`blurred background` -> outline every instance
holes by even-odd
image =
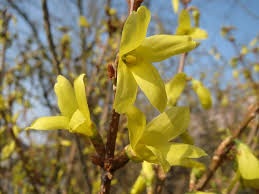
[[[108,79],[107,66],[115,60],[119,47],[121,31],[128,14],[128,6],[125,0],[118,1],[112,0],[36,0],[0,0],[0,7],[0,113],[0,193],[33,193],[33,185],[37,185],[39,193],[97,193],[100,183],[100,169],[94,166],[89,158],[94,151],[89,141],[83,137],[77,138],[67,131],[24,131],[38,117],[59,114],[53,87],[56,81],[56,77],[60,72],[71,81],[81,73],[86,73],[88,102],[92,118],[104,138],[110,121],[113,98],[111,81]],[[243,118],[250,104],[258,102],[259,92],[259,0],[209,0],[193,0],[187,5],[196,7],[200,13],[199,27],[208,32],[208,39],[201,41],[201,45],[187,55],[184,71],[189,76],[199,80],[210,90],[213,98],[213,107],[209,110],[203,110],[197,97],[189,84],[185,89],[179,101],[180,105],[189,106],[191,111],[191,123],[188,130],[193,138],[196,145],[204,149],[210,155],[202,160],[206,165],[211,159],[212,153],[220,142],[234,130]],[[150,9],[152,16],[148,31],[148,36],[156,34],[174,34],[178,25],[178,14],[174,13],[171,0],[146,0],[142,3]],[[126,166],[116,172],[113,187],[112,193],[128,193],[135,181],[141,168],[141,164],[129,162]],[[185,193],[188,189],[190,169],[173,167],[165,178],[163,193]],[[227,161],[217,172],[209,186],[211,191],[220,193],[229,186],[234,175],[235,167],[234,158],[229,157]],[[176,56],[155,65],[159,70],[165,82],[169,81],[174,76],[178,69],[180,56]],[[249,129],[243,135],[244,141],[249,144],[258,156],[258,146],[259,126],[258,119],[249,125]],[[158,114],[148,102],[145,96],[140,92],[136,103],[146,115],[148,121]],[[121,117],[116,149],[120,150],[129,143],[125,117]],[[249,189],[243,187],[241,182],[234,185],[233,193],[254,193]],[[180,4],[180,10],[184,5]],[[60,69],[56,68],[59,63]]]

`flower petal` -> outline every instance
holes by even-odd
[[[128,107],[134,104],[136,98],[137,92],[137,84],[131,72],[128,68],[123,62],[121,59],[119,62],[118,68],[117,87],[116,91],[114,104],[113,106],[116,112],[121,114],[126,112]]]
[[[172,166],[182,166],[188,168],[196,168],[203,171],[204,170],[206,169],[205,165],[203,163],[187,158],[182,158],[178,160],[171,161],[171,164],[170,162],[168,163]]]
[[[150,12],[146,7],[142,6],[138,8],[137,12],[133,12],[127,19],[123,28],[122,36],[120,45],[120,49],[119,53],[120,57],[125,54],[137,48],[142,42],[145,38],[147,31],[148,25],[150,21],[151,16]]]
[[[243,179],[251,180],[254,179],[259,179],[259,161],[255,156],[247,145],[243,143],[239,142],[237,148],[237,155],[238,169]]]
[[[183,9],[179,15],[178,22],[178,27],[176,31],[176,34],[179,35],[183,35],[191,29],[191,19],[190,15],[188,11]]]
[[[198,40],[203,39],[207,39],[208,37],[208,35],[206,31],[199,28],[192,28],[189,35],[194,39]]]
[[[51,116],[49,117],[41,117],[34,121],[30,127],[26,128],[28,131],[28,129],[43,130],[48,130],[65,129],[69,129],[69,118],[64,116]]]
[[[172,80],[171,80],[165,85],[166,89],[167,96],[168,98],[168,102],[169,104],[174,106],[175,105],[177,101],[184,89],[187,81],[187,77],[185,73],[183,72],[182,72],[175,75]]]
[[[164,60],[172,56],[191,51],[192,50],[197,47],[198,43],[192,40],[193,39],[189,36],[177,35],[156,35],[148,37],[142,43],[136,50],[137,55],[141,57],[150,62],[159,62]]]
[[[210,92],[202,83],[203,82],[201,82],[197,80],[193,80],[192,83],[192,87],[195,92],[197,95],[203,108],[206,109],[210,109],[212,105],[212,100]]]
[[[159,73],[155,67],[151,64],[143,60],[141,60],[135,65],[128,66],[133,75],[138,85],[142,90],[145,94],[149,100],[151,104],[161,112],[163,112],[166,106],[167,102],[167,98],[164,83],[159,74]]]
[[[159,115],[150,122],[148,124],[146,128],[145,133],[148,132],[155,132],[162,135],[168,139],[166,140],[171,140],[173,139],[182,133],[186,130],[188,126],[190,121],[190,117],[189,108],[185,107],[172,107]]]
[[[67,117],[71,118],[71,117],[77,108],[77,103],[73,88],[69,81],[64,77],[60,75],[57,78],[57,82],[54,87],[55,92],[58,99],[58,105],[61,112],[63,116],[67,116]]]
[[[172,163],[173,165],[174,161],[178,160],[182,158],[199,158],[203,156],[207,156],[207,155],[202,149],[192,145],[186,144],[174,143],[170,145],[170,149],[168,151],[166,159],[171,165]]]
[[[179,0],[172,0],[173,10],[174,8],[174,13],[178,13],[179,5]]]
[[[128,125],[130,141],[131,147],[132,147],[134,151],[134,149],[140,138],[141,138],[146,126],[146,118],[144,114],[138,109],[134,106],[133,105],[129,107],[126,113],[127,115],[128,121]]]
[[[155,156],[156,156],[159,163],[162,167],[164,172],[166,172],[170,169],[170,165],[166,159],[165,158],[163,152],[156,148],[157,147],[149,146],[145,146],[152,151]]]
[[[82,112],[78,109],[74,112],[74,113],[69,123],[69,131],[72,133],[79,133],[90,137],[94,135],[94,130],[91,128],[95,127],[93,123],[91,122],[86,122],[87,120]]]
[[[91,122],[90,117],[90,115],[87,100],[85,88],[84,79],[85,74],[81,74],[74,82],[74,88],[76,99],[77,100],[78,108],[82,113],[85,117],[87,123],[89,123]]]

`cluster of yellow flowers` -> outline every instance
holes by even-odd
[[[191,28],[189,15],[185,11],[181,13],[177,33],[179,35],[157,35],[146,37],[147,30],[151,16],[150,11],[142,5],[137,11],[132,13],[128,18],[124,26],[122,34],[119,52],[119,59],[117,75],[117,85],[115,99],[113,107],[115,111],[121,114],[125,113],[128,119],[128,124],[130,143],[126,150],[128,155],[132,160],[145,161],[162,165],[164,171],[167,171],[171,165],[180,165],[190,167],[201,167],[201,164],[190,159],[207,155],[202,149],[188,144],[172,143],[170,141],[186,131],[190,118],[189,108],[185,107],[180,107],[172,106],[166,109],[168,102],[168,97],[175,102],[180,95],[184,87],[186,79],[181,76],[175,82],[179,87],[174,88],[175,84],[171,85],[167,91],[164,83],[157,70],[152,64],[152,62],[159,62],[178,54],[188,52],[200,45],[191,38],[201,38],[208,35],[201,30],[196,28]],[[91,121],[86,96],[84,80],[85,75],[81,74],[74,82],[74,88],[68,80],[62,76],[58,76],[55,90],[58,100],[58,104],[61,114],[60,116],[48,117],[43,117],[36,120],[28,129],[44,130],[61,129],[66,129],[70,131],[92,137],[96,134],[96,129],[95,124]],[[149,100],[152,105],[162,113],[147,124],[145,115],[133,105],[136,99],[138,85]],[[204,106],[208,108],[211,106],[211,100],[209,94],[202,92],[202,96],[209,96],[206,100]],[[200,83],[195,82],[196,89],[203,88]]]

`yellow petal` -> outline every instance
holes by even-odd
[[[138,85],[142,90],[149,100],[151,104],[161,112],[163,112],[166,106],[167,102],[167,98],[164,83],[159,74],[159,73],[155,67],[151,64],[143,60],[139,62],[135,65],[129,66],[129,68],[133,75]]]
[[[127,115],[128,121],[128,125],[130,141],[131,146],[134,150],[136,144],[137,144],[143,133],[145,129],[146,125],[146,118],[144,114],[138,109],[134,106],[133,105],[129,107],[126,113]]]
[[[64,77],[60,75],[57,78],[57,82],[54,87],[55,92],[58,99],[58,105],[61,112],[63,116],[67,116],[67,117],[71,118],[71,117],[77,108],[77,103],[74,91],[72,86],[68,80]]]
[[[85,74],[81,74],[74,82],[74,89],[77,102],[78,106],[78,109],[82,112],[85,117],[87,123],[89,123],[91,122],[90,117],[90,115],[87,100],[85,88],[84,79]]]
[[[88,27],[89,25],[89,24],[86,18],[82,15],[80,16],[79,17],[78,25],[81,27]]]
[[[164,172],[166,172],[170,169],[170,165],[166,159],[165,158],[162,152],[158,149],[152,146],[145,146],[152,151],[155,156],[156,156],[159,163],[162,167]]]
[[[184,89],[186,84],[187,80],[186,74],[182,72],[183,73],[179,73],[174,76],[173,79],[166,84],[166,91],[168,99],[169,104],[171,105],[175,105],[177,101]]]
[[[178,160],[171,161],[168,163],[172,166],[182,166],[188,168],[196,168],[203,171],[206,169],[205,165],[203,163],[187,158],[182,158]]]
[[[199,99],[203,108],[206,109],[210,109],[212,105],[212,100],[210,92],[201,82],[197,80],[193,80],[192,83],[192,85],[193,89],[198,96]]]
[[[177,27],[176,33],[177,35],[181,35],[188,34],[188,32],[191,28],[191,19],[190,15],[188,11],[183,9],[179,15],[178,22],[178,29]]]
[[[92,122],[90,123],[85,122],[87,121],[85,117],[81,111],[77,109],[73,115],[69,123],[69,131],[73,133],[79,133],[90,137],[94,135],[94,131],[93,128],[95,128],[94,124]]]
[[[182,133],[186,130],[188,126],[190,121],[190,117],[189,108],[185,107],[172,107],[161,114],[155,118],[150,122],[148,124],[145,131],[150,132],[156,132],[160,134],[161,134],[167,138],[167,140],[171,140],[173,139]]]
[[[136,98],[137,90],[137,84],[131,72],[128,68],[123,62],[121,59],[119,62],[118,69],[117,86],[116,91],[114,104],[113,106],[116,112],[121,114],[126,112],[128,107],[134,104]]]
[[[125,54],[137,48],[142,42],[145,38],[147,31],[148,25],[150,21],[151,16],[150,12],[146,7],[142,6],[138,8],[137,12],[133,12],[127,19],[123,28],[122,36],[120,45],[120,49],[119,54],[121,58],[124,54]]]
[[[25,129],[45,130],[49,130],[64,129],[68,129],[69,127],[69,118],[64,116],[53,116],[49,117],[43,117],[39,118],[33,122],[31,126]]]
[[[203,156],[207,156],[207,155],[202,149],[192,145],[186,144],[174,143],[170,145],[170,148],[167,154],[166,160],[171,164],[175,163],[173,162],[182,158],[199,158]]]
[[[173,8],[175,13],[177,13],[179,8],[179,0],[172,0],[172,2]]]
[[[194,39],[199,40],[203,39],[207,39],[208,37],[208,35],[206,31],[199,28],[192,28],[189,35]]]
[[[248,146],[243,143],[239,143],[237,147],[237,151],[238,151],[237,155],[238,169],[242,178],[250,180],[255,179],[259,179],[259,161],[254,155]]]
[[[146,61],[153,62],[159,62],[164,60],[172,56],[191,51],[192,50],[198,46],[197,42],[193,41],[191,37],[190,36],[168,35],[155,35],[149,37],[145,39],[142,43],[136,50],[137,56],[144,58]]]
[[[12,141],[8,143],[8,144],[3,147],[2,146],[1,155],[0,161],[3,160],[4,160],[10,157],[13,152],[14,152],[15,148],[16,145],[14,140],[12,140]]]

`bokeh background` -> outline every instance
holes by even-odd
[[[55,63],[61,64],[61,73],[71,80],[81,73],[87,73],[87,86],[88,102],[91,112],[91,117],[96,124],[101,134],[105,137],[110,119],[113,99],[112,92],[112,84],[107,75],[107,64],[112,63],[118,51],[121,31],[128,13],[128,6],[126,1],[104,0],[47,0],[49,13],[48,22],[43,16],[42,0],[0,0],[0,6],[0,43],[1,73],[0,82],[1,86],[0,103],[1,114],[0,119],[0,193],[33,193],[32,185],[36,183],[40,193],[97,193],[100,183],[100,169],[93,165],[89,157],[94,150],[89,141],[83,137],[77,138],[66,131],[55,131],[45,132],[24,130],[38,117],[59,114],[53,88],[58,74]],[[242,120],[250,104],[258,102],[259,74],[259,0],[192,0],[188,6],[196,6],[200,12],[200,27],[208,32],[208,39],[201,41],[201,45],[187,56],[184,72],[189,76],[202,81],[211,92],[213,100],[213,107],[209,110],[202,109],[198,99],[189,84],[178,102],[181,105],[189,106],[191,111],[191,123],[188,130],[194,139],[196,145],[204,149],[210,155],[200,161],[208,164],[215,149],[222,139],[230,134]],[[178,24],[178,16],[173,10],[171,0],[145,0],[143,4],[150,9],[152,16],[147,35],[162,34],[174,34]],[[114,179],[112,193],[129,193],[131,188],[139,173],[141,165],[137,163],[129,162],[126,166],[117,172]],[[173,167],[165,178],[163,193],[185,193],[188,189],[190,169]],[[234,158],[229,157],[224,165],[217,172],[209,185],[210,190],[219,193],[228,188],[235,175],[236,168]],[[169,81],[177,72],[180,56],[175,56],[161,63],[154,64],[159,70],[165,82]],[[253,121],[243,136],[243,141],[249,144],[258,156],[258,121]],[[146,114],[148,121],[158,114],[150,105],[144,95],[140,93],[136,103]],[[128,142],[126,118],[122,116],[116,150],[121,150]],[[254,193],[250,189],[242,187],[242,183],[236,183],[232,193]],[[46,34],[46,25],[49,21],[51,35]],[[85,16],[80,24],[80,16]],[[184,8],[180,3],[180,9]],[[8,20],[8,24],[3,23]]]

